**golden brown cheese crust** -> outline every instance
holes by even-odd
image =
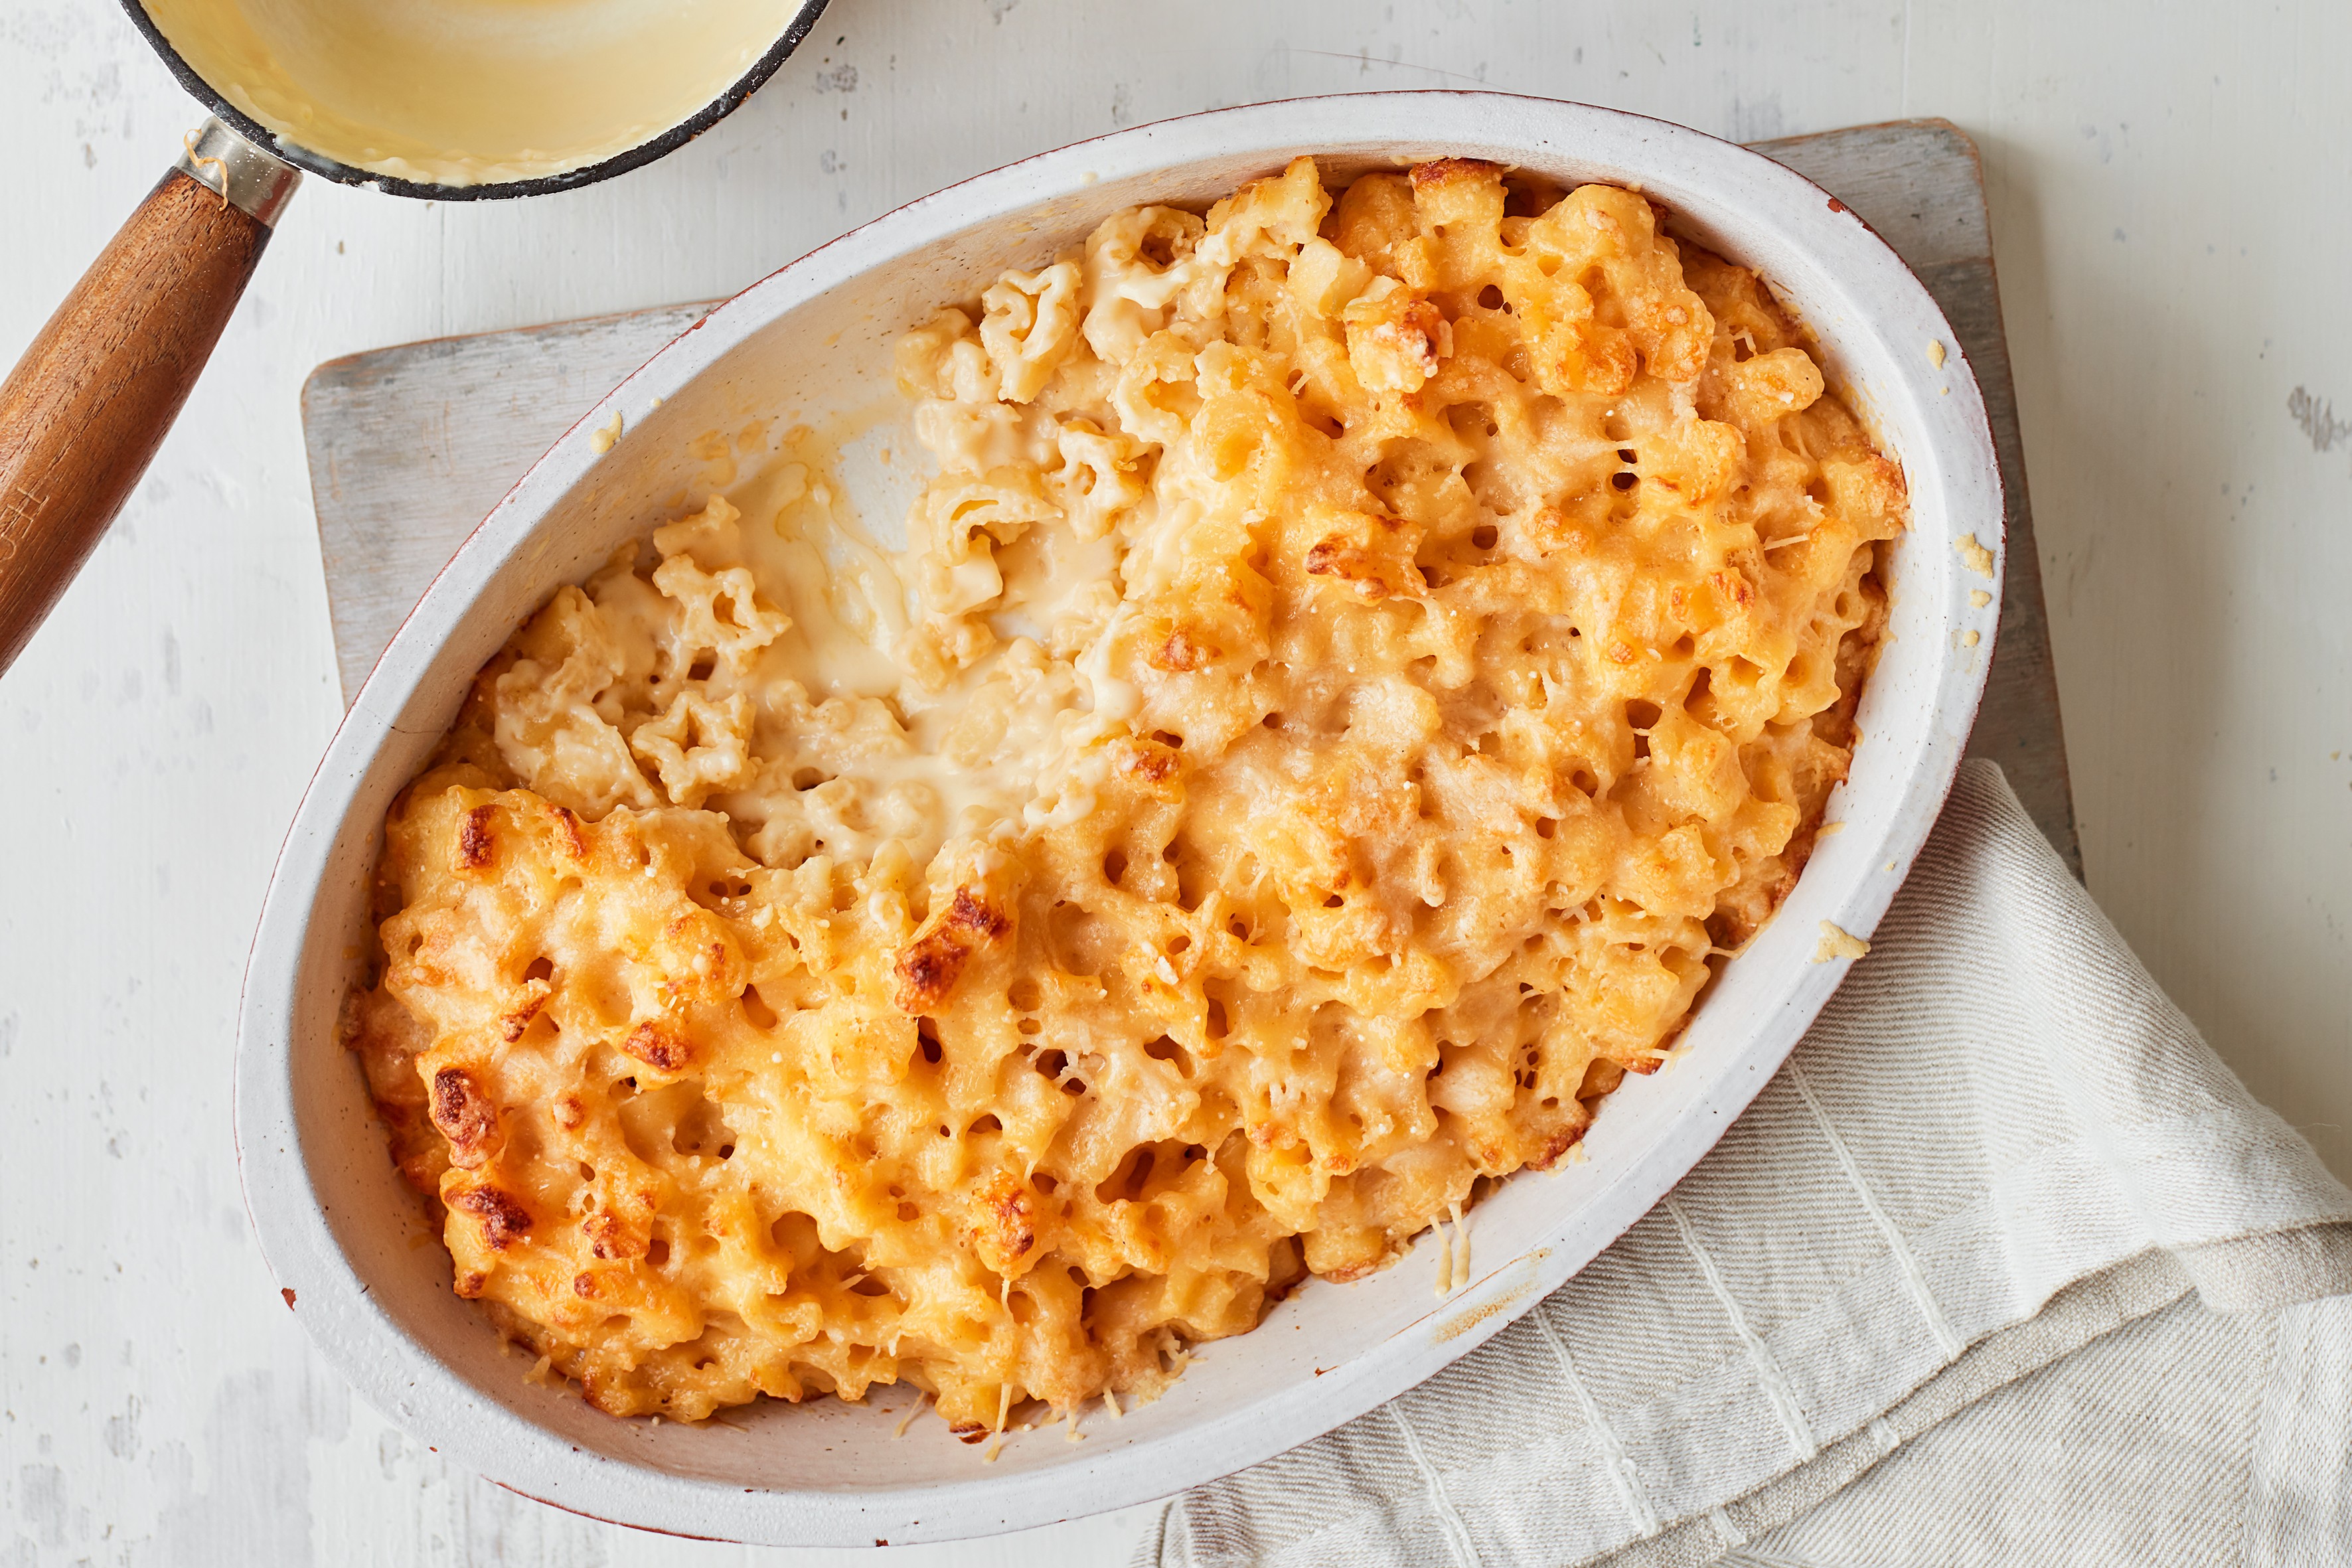
[[[929,688],[997,669],[943,745],[962,766],[997,766],[1038,710],[1055,717],[1028,811],[935,829],[900,774],[917,745],[890,708],[781,680],[786,589],[742,545],[734,508],[714,504],[551,603],[483,672],[439,760],[392,812],[382,869],[382,973],[345,1018],[406,1175],[442,1202],[457,1283],[608,1411],[701,1417],[728,1404],[914,1380],[967,1436],[1000,1425],[1009,1406],[1159,1387],[1192,1342],[1245,1331],[1307,1271],[1344,1280],[1375,1269],[1486,1179],[1560,1160],[1625,1073],[1654,1069],[1721,954],[1745,942],[1794,880],[1853,742],[1852,712],[1885,612],[1874,552],[1903,526],[1905,492],[1752,274],[1665,238],[1641,196],[1598,185],[1544,201],[1464,159],[1360,179],[1333,200],[1304,159],[1200,216],[1148,207],[1109,220],[1085,247],[910,336],[900,366],[940,470],[911,523],[920,616],[898,655]],[[1058,605],[1043,641],[1007,641],[999,620],[1043,559],[1095,548],[1119,565]]]

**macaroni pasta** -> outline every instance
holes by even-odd
[[[1710,975],[1792,885],[1854,740],[1851,714],[1884,616],[1875,552],[1904,525],[1905,490],[1752,273],[1665,237],[1643,196],[1606,185],[1545,191],[1460,159],[1360,177],[1334,196],[1305,158],[1207,212],[1142,206],[908,333],[897,361],[914,436],[936,467],[895,561],[863,540],[821,462],[703,501],[547,605],[481,673],[456,729],[386,822],[378,971],[347,1016],[404,1172],[437,1202],[457,1284],[607,1412],[700,1418],[729,1404],[911,1380],[972,1438],[1022,1406],[1155,1391],[1197,1342],[1244,1331],[1304,1276],[1362,1277],[1491,1181],[1560,1160],[1625,1073],[1654,1069]]]

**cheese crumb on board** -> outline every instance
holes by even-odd
[[[1870,952],[1872,943],[1855,936],[1831,921],[1823,920],[1821,923],[1821,937],[1811,962],[1815,963],[1825,963],[1840,959],[1857,960]]]

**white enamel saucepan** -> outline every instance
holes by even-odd
[[[932,1540],[1014,1529],[1154,1499],[1267,1458],[1374,1407],[1475,1349],[1620,1236],[1698,1160],[1777,1069],[1846,967],[1813,962],[1824,920],[1857,934],[1873,931],[1938,813],[1975,715],[2000,584],[1968,566],[1962,535],[1999,552],[2003,510],[1992,446],[1975,383],[1931,297],[1883,242],[1825,192],[1766,158],[1686,129],[1601,109],[1478,92],[1340,96],[1227,110],[1129,131],[1034,158],[913,203],[793,263],[714,311],[624,384],[541,459],[454,557],[383,656],[328,751],[288,837],[256,939],[243,1001],[236,1108],[246,1194],[264,1250],[294,1313],[348,1378],[419,1439],[523,1493],[593,1516],[686,1534],[802,1545]],[[1668,227],[1759,268],[1812,330],[1832,374],[1907,475],[1912,524],[1892,552],[1892,631],[1861,703],[1862,739],[1825,835],[1784,908],[1704,995],[1674,1063],[1607,1100],[1576,1163],[1512,1178],[1475,1209],[1471,1283],[1434,1300],[1433,1245],[1355,1284],[1309,1281],[1250,1334],[1207,1344],[1167,1394],[1113,1421],[1095,1414],[1076,1446],[1053,1428],[1013,1437],[992,1465],[929,1420],[892,1440],[908,1391],[877,1393],[872,1405],[761,1403],[703,1426],[607,1418],[569,1390],[530,1383],[479,1310],[450,1291],[450,1264],[392,1166],[357,1068],[336,1042],[336,1011],[366,949],[368,891],[384,811],[452,720],[477,668],[557,585],[579,582],[705,476],[689,447],[706,430],[822,426],[891,396],[890,343],[941,302],[971,298],[1005,266],[1035,267],[1118,209],[1144,201],[1204,205],[1306,152],[1335,179],[1444,154],[1492,159],[1559,180],[1633,184],[1671,210]],[[870,526],[888,523],[872,494],[854,498]]]
[[[31,637],[136,485],[218,340],[303,172],[412,197],[449,200],[538,195],[606,178],[665,155],[730,112],[771,75],[813,26],[826,0],[121,0],[135,26],[214,117],[186,138],[182,154],[59,308],[0,388],[0,673]]]

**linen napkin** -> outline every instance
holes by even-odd
[[[1315,1442],[1175,1500],[1136,1561],[1166,1568],[1359,1566],[1831,1568],[1832,1564],[2352,1563],[2352,1199],[2300,1136],[2249,1095],[2155,984],[2040,835],[1993,763],[1969,762],[1923,856],[1862,959],[1776,1079],[1684,1183],[1583,1272],[1476,1352],[1405,1395]]]

